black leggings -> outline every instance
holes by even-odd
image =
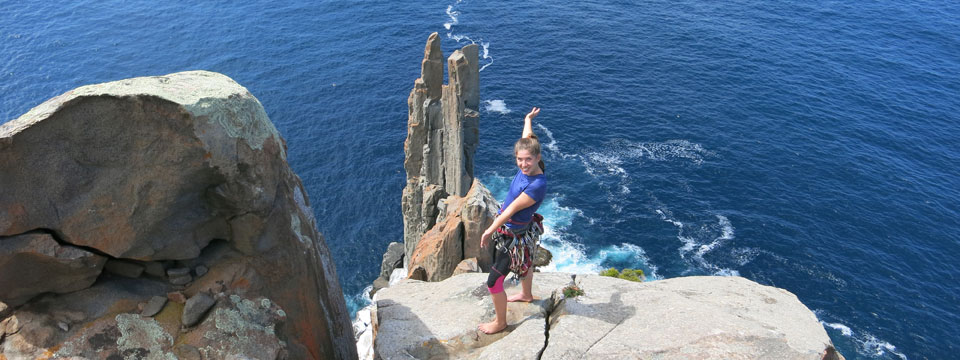
[[[510,271],[511,259],[507,251],[506,246],[495,251],[493,264],[486,283],[489,292],[492,294],[503,292],[503,282],[506,276]]]

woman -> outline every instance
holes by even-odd
[[[501,331],[507,326],[506,319],[507,302],[519,301],[528,302],[533,300],[532,292],[532,260],[542,228],[542,217],[535,213],[544,200],[546,193],[546,178],[540,151],[540,144],[532,129],[532,121],[539,113],[540,109],[535,107],[525,117],[521,139],[515,143],[514,152],[518,171],[511,184],[507,195],[493,224],[485,230],[481,238],[481,247],[486,247],[492,237],[495,241],[496,249],[493,266],[487,281],[487,287],[492,296],[497,317],[489,323],[480,324],[478,328],[485,333],[492,334]],[[522,291],[508,298],[503,289],[503,282],[507,274],[512,271],[522,278]]]

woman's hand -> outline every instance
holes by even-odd
[[[540,110],[541,109],[537,107],[533,107],[531,111],[527,114],[525,118],[528,119],[533,120],[539,114]]]
[[[480,242],[481,249],[486,247],[488,242],[492,236],[494,231],[490,228],[489,228],[482,234]]]
[[[521,137],[524,138],[531,137],[535,136],[532,130],[532,120],[537,117],[541,109],[537,107],[533,107],[531,111],[526,115],[524,121],[524,125]]]

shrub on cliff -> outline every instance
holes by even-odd
[[[568,285],[570,286],[566,286],[563,290],[563,294],[565,298],[571,298],[579,296],[584,295],[584,291],[577,286],[575,285]]]
[[[603,276],[613,277],[636,282],[642,282],[644,278],[644,273],[642,269],[624,269],[622,272],[617,270],[616,268],[610,268],[606,270],[601,272],[600,275]]]

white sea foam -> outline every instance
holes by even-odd
[[[542,271],[553,272],[586,273],[598,273],[601,269],[599,262],[594,259],[589,258],[586,254],[586,249],[582,244],[565,241],[555,234],[543,234],[541,245],[550,251],[553,256],[552,260],[547,266],[540,268]]]
[[[637,142],[623,139],[619,139],[606,144],[600,150],[588,150],[580,154],[565,154],[552,139],[547,148],[565,159],[572,158],[579,161],[587,174],[598,180],[598,184],[606,193],[611,209],[615,213],[622,212],[626,199],[624,195],[632,193],[631,187],[635,179],[627,169],[647,161],[661,162],[670,161],[681,161],[700,166],[707,159],[716,155],[699,144],[693,143],[687,140],[669,140],[662,142]]]
[[[458,8],[462,1],[458,1],[454,4],[448,5],[446,10],[446,14],[450,19],[442,25],[447,31],[447,37],[459,43],[464,40],[470,41],[471,44],[478,44],[482,49],[479,55],[482,60],[489,60],[480,67],[478,71],[483,71],[494,62],[494,58],[490,54],[489,50],[490,42],[484,42],[482,37],[475,40],[466,35],[460,34],[455,34],[452,27],[459,24],[459,16],[462,14]]]
[[[872,335],[866,334],[865,339],[861,345],[862,349],[867,353],[878,357],[883,356],[887,353],[894,355],[901,359],[905,360],[907,359],[906,355],[897,351],[895,346],[885,341],[878,339]]]
[[[505,100],[496,99],[494,100],[485,100],[484,110],[488,112],[494,112],[502,114],[508,114],[512,112],[510,109],[508,109],[504,101]]]
[[[614,154],[595,152],[591,152],[586,155],[589,162],[585,163],[588,173],[595,175],[599,173],[607,175],[627,176],[626,170],[622,167],[623,161],[620,157]]]
[[[547,150],[552,152],[560,156],[560,152],[557,146],[557,142],[552,133],[548,128],[541,124],[537,122],[537,126],[545,136],[544,138],[549,141],[545,143],[541,141],[541,143]]]
[[[546,272],[564,272],[586,274],[594,274],[604,270],[604,263],[608,262],[625,263],[632,264],[627,267],[645,269],[645,278],[650,279],[658,279],[662,278],[657,272],[657,267],[651,263],[644,250],[637,245],[626,243],[600,248],[595,256],[588,256],[585,248],[582,244],[565,241],[557,237],[545,236],[542,245],[554,255],[550,264],[541,269]]]
[[[721,228],[721,235],[707,244],[700,244],[699,248],[697,249],[696,256],[702,257],[706,253],[721,245],[724,241],[733,239],[734,230],[728,219],[724,216],[720,215],[715,215],[718,219],[718,224]]]
[[[739,266],[743,266],[749,263],[754,259],[760,254],[759,250],[755,248],[737,248],[730,251],[730,255]]]
[[[659,269],[652,264],[645,251],[639,246],[627,243],[621,243],[621,244],[602,249],[599,253],[599,258],[603,260],[608,260],[622,262],[629,262],[637,265],[636,267],[643,265],[649,270],[645,275],[647,279],[661,279],[662,277],[655,272]]]
[[[831,328],[839,331],[841,335],[853,341],[857,346],[856,350],[858,354],[866,357],[887,358],[895,357],[904,360],[908,359],[906,355],[897,351],[897,347],[886,341],[877,338],[873,335],[868,333],[855,331],[845,324],[838,322],[828,322],[821,319],[820,322],[825,328]],[[819,318],[825,317],[825,312],[821,310],[814,310],[815,315]]]
[[[488,42],[482,42],[481,40],[480,45],[482,48],[482,59],[486,60],[490,60],[477,71],[481,72],[489,66],[493,64],[494,60],[492,56],[489,55],[489,49],[490,43]]]
[[[450,19],[449,21],[443,24],[443,25],[447,30],[451,30],[451,26],[459,24],[459,18],[460,12],[455,10],[454,9],[454,5],[448,5],[446,12]]]
[[[821,321],[821,324],[827,327],[829,327],[835,329],[840,330],[842,335],[845,336],[852,336],[853,334],[852,330],[847,326],[843,324],[839,323],[828,323]]]
[[[663,209],[659,209],[655,212],[666,222],[672,223],[678,229],[677,238],[681,243],[678,252],[681,258],[690,262],[694,267],[686,271],[689,272],[697,268],[719,276],[739,276],[739,272],[733,269],[720,267],[705,260],[704,255],[722,246],[727,242],[734,239],[735,230],[729,219],[722,215],[716,214],[717,224],[690,224],[692,235],[685,234],[688,226],[683,222],[672,218],[672,213]]]

